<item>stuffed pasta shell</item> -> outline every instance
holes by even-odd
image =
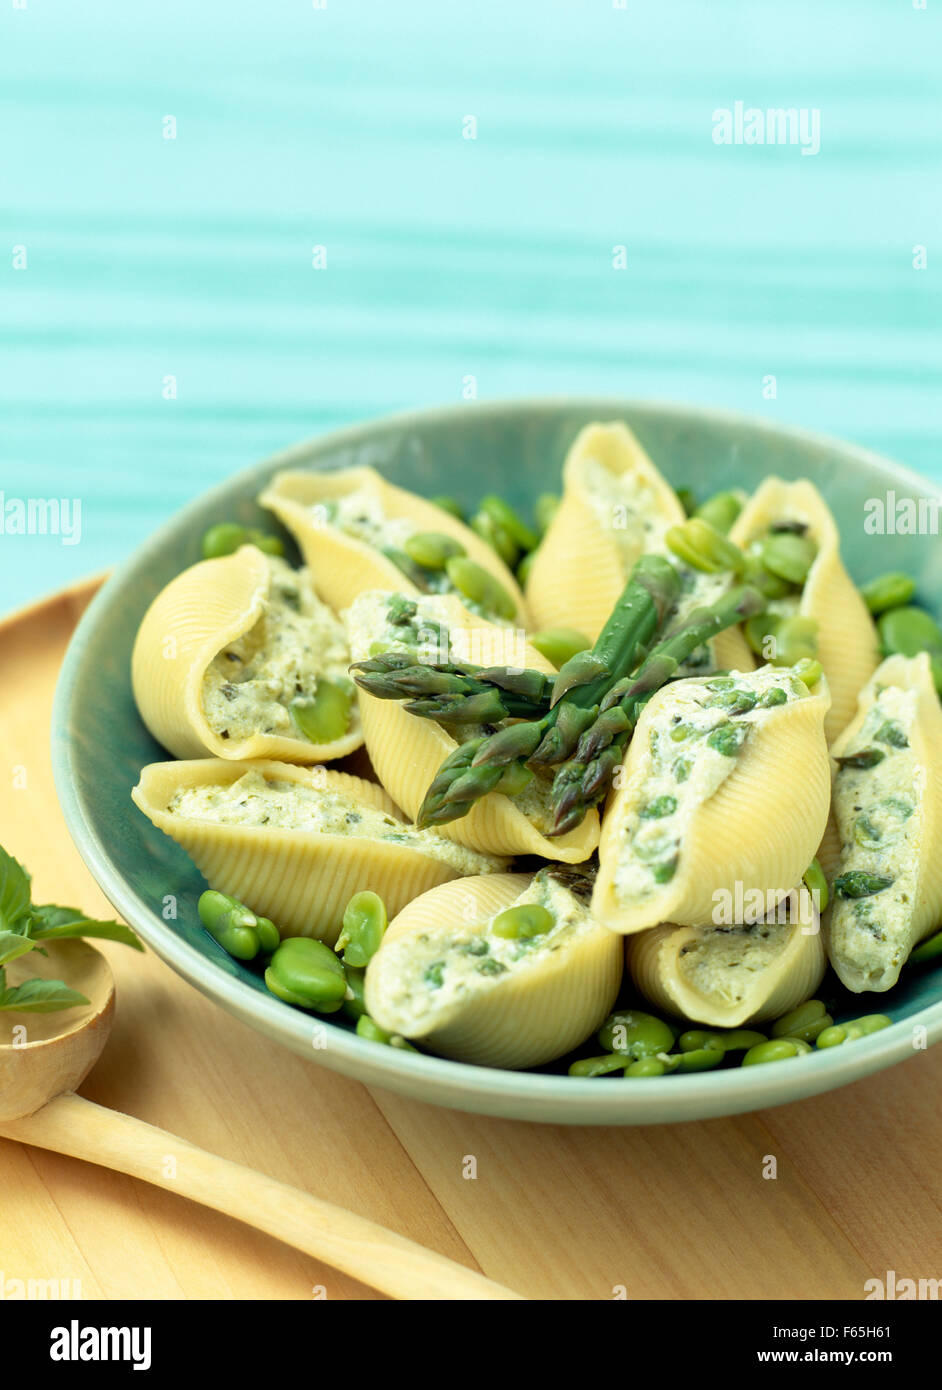
[[[732,1028],[784,1015],[813,995],[825,974],[826,959],[819,919],[811,894],[803,886],[792,890],[771,913],[750,922],[679,927],[668,923],[631,936],[626,943],[628,967],[636,987],[653,1005],[690,1020],[714,1027]]]
[[[284,561],[248,544],[229,556],[198,562],[172,580],[152,602],[140,626],[132,653],[132,685],[137,706],[149,731],[173,756],[184,758],[210,754],[229,759],[272,757],[303,763],[321,762],[348,755],[363,743],[354,683],[348,677],[349,653],[343,624],[316,595],[307,570],[295,571]]]
[[[637,559],[646,552],[666,555],[681,573],[682,591],[675,614],[678,626],[695,608],[713,603],[731,586],[731,576],[704,573],[682,565],[666,546],[666,532],[686,519],[678,498],[626,425],[616,422],[586,426],[574,440],[563,468],[564,497],[533,559],[525,592],[535,627],[571,627],[594,640],[606,622]],[[728,630],[711,640],[708,649],[686,663],[685,673],[721,669],[752,670],[754,660],[738,628]]]
[[[428,1049],[445,1056],[490,1067],[530,1067],[551,1061],[578,1045],[598,1027],[613,1005],[623,971],[621,941],[592,918],[588,904],[592,883],[577,871],[553,866],[532,875],[504,874],[457,880],[418,897],[393,920],[365,975],[365,1001],[368,1014],[389,1032],[421,1041]]]
[[[523,595],[513,575],[489,545],[454,516],[430,502],[386,481],[372,468],[360,467],[334,472],[288,470],[276,474],[258,499],[293,533],[321,592],[336,611],[347,607],[361,591],[374,588],[396,589],[410,594],[424,592],[459,592],[470,606],[487,618],[526,626],[527,618]]]
[[[363,660],[379,651],[419,650],[418,660],[431,649],[437,661],[462,660],[481,666],[506,665],[553,673],[553,665],[525,641],[524,633],[487,623],[464,607],[453,595],[408,597],[402,594],[374,591],[360,595],[344,614],[353,661]],[[532,774],[525,785],[483,796],[466,816],[440,826],[441,834],[476,851],[503,854],[538,854],[547,859],[575,864],[587,860],[599,843],[598,811],[590,809],[580,825],[565,835],[549,838],[553,817],[549,799],[550,782]],[[403,705],[360,691],[360,706],[366,747],[377,775],[397,804],[414,819],[441,764],[459,745],[483,731],[478,724],[456,725],[454,736],[437,722],[411,714]]]
[[[736,889],[781,897],[800,879],[815,853],[827,822],[830,777],[823,727],[830,696],[822,679],[812,692],[789,670],[767,667],[724,677],[678,680],[660,690],[647,704],[635,730],[617,788],[612,792],[603,820],[592,912],[613,930],[627,934],[668,922],[691,927],[712,921],[718,895]]]
[[[822,663],[833,701],[824,726],[829,743],[846,726],[854,711],[858,693],[879,662],[877,634],[865,604],[841,562],[838,531],[833,516],[816,487],[806,480],[789,483],[769,476],[755,492],[730,531],[729,539],[752,557],[760,557],[770,538],[785,537],[793,547],[807,546],[808,569],[798,591],[784,581],[781,596],[769,598],[768,613],[773,620],[801,619],[809,649]],[[763,653],[766,659],[775,660],[773,648]]]
[[[833,813],[840,839],[840,856],[832,886],[832,904],[826,931],[829,959],[842,982],[853,992],[885,991],[895,984],[912,948],[942,921],[942,716],[927,654],[908,659],[896,654],[883,662],[860,695],[857,715],[833,744]]]
[[[132,795],[137,806],[157,827],[183,847],[213,887],[246,903],[253,911],[275,920],[286,935],[317,936],[331,945],[337,937],[346,903],[358,890],[376,891],[393,913],[430,888],[461,876],[495,873],[506,867],[506,861],[474,853],[430,830],[420,830],[404,821],[389,795],[377,784],[322,767],[308,768],[274,761],[232,762],[210,759],[153,764],[144,768]]]

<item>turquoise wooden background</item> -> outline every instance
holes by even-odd
[[[327,0],[325,9],[307,0],[4,0],[0,15],[1,488],[7,497],[81,497],[82,544],[64,547],[55,536],[0,537],[0,607],[8,608],[122,557],[164,516],[229,472],[306,435],[401,407],[460,400],[472,376],[480,399],[517,394],[616,393],[688,400],[742,409],[848,436],[942,479],[940,235],[942,0],[753,0]],[[712,112],[735,103],[820,109],[821,152],[808,158],[796,147],[715,145]],[[326,267],[314,269],[312,247],[326,248]],[[926,246],[926,269],[914,269],[915,246]],[[776,377],[777,398],[762,394],[765,377]]]

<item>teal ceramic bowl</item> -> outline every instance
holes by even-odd
[[[53,750],[58,792],[74,842],[111,903],[159,956],[189,982],[269,1040],[345,1074],[426,1102],[522,1120],[580,1124],[631,1124],[685,1121],[777,1105],[837,1087],[912,1056],[915,1047],[942,1038],[942,968],[910,967],[891,995],[836,1000],[848,1015],[888,1010],[895,1022],[879,1034],[786,1063],[640,1081],[569,1078],[563,1064],[536,1072],[496,1071],[387,1047],[360,1038],[345,1026],[307,1014],[275,999],[253,971],[228,957],[199,925],[195,902],[206,884],[185,854],[137,811],[128,795],[143,765],[166,756],[143,727],[132,700],[129,666],[135,632],[149,602],[172,577],[198,558],[202,531],[220,518],[271,524],[253,500],[274,470],[287,466],[333,469],[372,464],[393,481],[427,495],[448,491],[467,504],[492,489],[525,506],[542,490],[557,488],[561,462],[578,429],[593,420],[625,419],[674,485],[688,485],[701,496],[732,484],[752,489],[768,474],[811,478],[824,492],[841,526],[844,560],[858,582],[896,566],[912,572],[931,607],[942,592],[942,555],[937,537],[869,536],[864,531],[864,502],[892,490],[900,497],[942,496],[923,480],[882,458],[840,442],[742,416],[663,404],[590,399],[496,403],[423,411],[356,426],[294,448],[234,477],[193,503],[163,527],[111,578],[86,612],[70,645],[59,683],[54,711]],[[170,901],[177,904],[176,920],[165,917]]]

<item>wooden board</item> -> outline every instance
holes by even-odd
[[[157,960],[105,943],[118,984],[118,1018],[111,1042],[82,1093],[360,1212],[537,1299],[863,1298],[865,1280],[886,1274],[932,1277],[941,1269],[942,1046],[838,1092],[786,1107],[731,1119],[645,1129],[573,1129],[493,1120],[424,1106],[335,1075],[269,1043],[202,997]],[[0,1139],[0,1270],[5,1278],[79,1279],[84,1298],[309,1299],[321,1288],[331,1299],[377,1298],[370,1290],[241,1225],[144,1183]],[[48,748],[52,693],[65,645],[96,585],[90,581],[0,625],[0,842],[33,870],[36,896],[110,915],[109,907],[71,843],[55,798]]]

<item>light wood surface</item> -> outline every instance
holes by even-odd
[[[339,1077],[265,1041],[187,986],[155,958],[103,942],[117,979],[118,1007],[112,1039],[81,1093],[389,1227],[532,1298],[863,1298],[865,1280],[893,1269],[900,1276],[932,1276],[942,1267],[942,1180],[937,1156],[942,1146],[942,1047],[916,1053],[907,1063],[829,1095],[748,1116],[661,1128],[607,1130],[528,1125],[435,1109]],[[379,1294],[258,1232],[163,1189],[57,1154],[0,1139],[0,1278],[80,1280],[82,1297],[364,1299]],[[68,838],[55,798],[48,749],[52,691],[66,641],[94,586],[88,584],[0,626],[0,842],[32,869],[37,898],[80,905],[96,915],[111,911]]]

